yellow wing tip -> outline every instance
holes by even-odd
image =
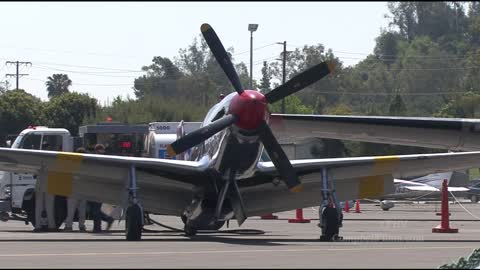
[[[336,65],[334,61],[329,61],[328,60],[327,65],[329,72],[331,72],[335,69]]]
[[[299,184],[295,186],[290,189],[290,191],[296,193],[301,192],[303,191],[303,187],[302,184]]]
[[[173,150],[173,149],[171,145],[168,145],[166,149],[169,156],[173,157],[174,156],[178,154]]]
[[[205,23],[201,25],[201,32],[205,32],[209,30],[211,28],[209,24],[207,23]]]

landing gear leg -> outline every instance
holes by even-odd
[[[137,193],[138,188],[137,186],[136,171],[135,167],[131,164],[129,171],[129,185],[128,189],[129,199],[129,205],[126,212],[126,220],[125,224],[126,228],[126,241],[137,241],[141,240],[144,219],[143,210],[138,200]]]
[[[333,181],[329,180],[327,168],[323,168],[322,173],[322,202],[319,208],[319,219],[320,221],[318,225],[322,231],[320,238],[321,241],[332,241],[341,240],[344,238],[339,235],[339,228],[342,227],[343,214],[338,202],[335,191]]]

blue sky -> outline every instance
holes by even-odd
[[[178,50],[191,44],[194,38],[199,36],[201,23],[210,23],[226,48],[235,47],[234,59],[236,63],[243,62],[249,67],[250,62],[250,34],[247,24],[254,23],[259,24],[258,30],[253,33],[253,78],[259,80],[262,60],[273,61],[284,48],[275,42],[287,41],[287,49],[292,50],[299,47],[321,43],[327,48],[331,48],[345,65],[354,65],[372,52],[381,29],[388,27],[388,19],[383,18],[388,11],[386,2],[0,2],[2,33],[0,40],[0,82],[10,81],[10,88],[15,88],[15,78],[5,78],[5,73],[15,73],[15,66],[5,65],[6,61],[31,61],[33,66],[22,66],[20,72],[30,74],[20,78],[19,87],[44,100],[48,99],[44,80],[55,73],[66,73],[74,83],[70,90],[89,94],[104,103],[119,95],[134,97],[132,89],[134,78],[143,74],[140,70],[142,66],[150,64],[153,56],[159,56],[173,58],[178,55]]]

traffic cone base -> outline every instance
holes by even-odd
[[[432,233],[458,233],[458,229],[456,228],[442,228],[441,225],[436,226],[438,227],[432,228]]]
[[[265,215],[261,216],[261,219],[278,219],[278,216],[274,215],[272,213]]]
[[[291,223],[309,223],[311,222],[310,219],[304,219],[303,216],[303,209],[297,209],[296,212],[296,218],[294,219],[289,219],[288,222]]]

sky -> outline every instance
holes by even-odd
[[[44,100],[48,100],[45,82],[48,76],[59,73],[66,74],[72,81],[71,91],[86,93],[98,99],[102,105],[108,104],[117,96],[134,98],[132,87],[135,78],[142,75],[141,66],[150,65],[154,56],[168,57],[173,61],[179,54],[179,49],[187,48],[195,38],[200,38],[200,25],[208,22],[218,35],[225,48],[234,47],[234,63],[244,62],[250,68],[250,34],[247,24],[259,24],[258,29],[253,34],[253,79],[260,80],[263,61],[276,61],[284,46],[276,43],[286,41],[288,50],[321,43],[335,54],[346,66],[354,65],[373,52],[376,37],[380,34],[381,28],[387,28],[389,20],[383,17],[388,13],[387,2],[297,2],[0,2],[2,33],[0,40],[0,83],[8,81],[11,89],[15,89],[16,79],[4,75],[16,73],[15,65],[7,65],[5,61],[25,61],[33,64],[19,66],[20,73],[29,74],[19,78],[19,87]]]

